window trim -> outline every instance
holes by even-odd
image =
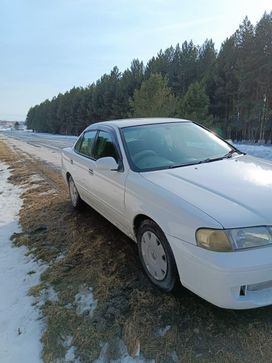
[[[89,130],[85,130],[79,137],[79,140],[81,137],[80,147],[79,145],[79,150],[80,150],[84,136],[87,132],[95,131],[93,132],[97,133],[95,135],[93,144],[91,149],[91,153],[93,153],[94,146],[96,145],[97,138],[98,134],[98,130],[96,129],[87,129]],[[95,158],[91,156],[85,154],[75,149],[75,146],[78,140],[77,140],[73,148],[74,152],[78,154],[79,155],[91,160],[95,161]]]
[[[96,131],[96,134],[94,142],[92,148],[92,152],[96,146],[98,136],[100,131],[108,132],[112,137],[112,139],[118,155],[118,172],[124,172],[123,154],[122,154],[119,142],[118,141],[117,134],[115,130],[112,126],[108,125],[96,125],[96,128],[91,126],[84,130],[82,134],[80,135],[78,139],[82,137],[81,143],[82,143],[83,137],[86,132],[92,131]],[[73,151],[77,154],[81,156],[91,160],[94,161],[99,160],[92,157],[88,156],[79,152],[75,150],[75,146],[78,140],[77,140],[74,146],[73,147]]]
[[[109,134],[114,147],[117,155],[117,162],[118,164],[120,159],[120,154],[116,144],[116,141],[112,132],[109,132],[111,131],[100,129],[102,130],[98,130],[96,139],[94,145],[94,149],[92,150],[95,151],[98,143],[99,134],[102,132]],[[97,156],[94,151],[94,153],[93,154],[95,160],[98,160],[102,157],[98,158],[97,157]]]
[[[124,168],[123,157],[117,135],[116,130],[110,125],[102,125],[96,130],[100,131],[104,131],[108,132],[112,135],[113,139],[113,141],[117,150],[118,156],[119,156],[118,163],[118,172],[124,172],[125,170]]]

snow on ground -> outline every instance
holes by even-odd
[[[80,292],[75,295],[75,301],[76,307],[77,305],[76,311],[78,315],[87,315],[90,317],[92,317],[94,311],[97,305],[97,300],[94,299],[93,294],[93,289],[91,288],[85,287],[81,287],[79,291]]]
[[[10,173],[6,164],[0,162],[0,362],[7,363],[36,363],[41,361],[40,356],[42,347],[40,341],[43,326],[39,314],[39,310],[34,307],[34,298],[28,295],[28,290],[33,286],[39,283],[40,274],[45,270],[45,266],[33,261],[32,256],[26,256],[27,248],[23,247],[13,247],[9,237],[15,232],[19,232],[20,228],[18,222],[18,213],[22,204],[20,197],[22,190],[7,181]]]
[[[73,337],[71,336],[67,336],[64,341],[63,344],[64,348],[67,349],[64,360],[65,363],[80,363],[80,358],[76,358],[75,355],[76,348],[72,345]]]
[[[130,356],[128,352],[127,348],[123,340],[119,339],[118,346],[119,354],[120,358],[116,359],[109,359],[108,357],[109,343],[105,343],[102,347],[99,357],[92,363],[109,363],[107,362],[114,363],[155,363],[155,360],[147,360],[141,355],[140,350],[136,353],[134,357]]]
[[[262,145],[242,144],[234,144],[235,148],[236,147],[243,152],[245,152],[250,155],[261,158],[272,160],[272,146],[270,145]]]
[[[162,337],[166,335],[165,334],[171,329],[171,326],[170,325],[166,325],[164,328],[160,328],[156,333],[155,335],[158,336]]]
[[[59,300],[57,292],[55,291],[53,287],[48,284],[46,284],[46,287],[41,291],[39,296],[37,300],[37,304],[39,307],[43,305],[46,301],[49,301],[53,303],[57,303]]]
[[[42,182],[45,180],[39,175],[35,174],[29,177],[29,182],[32,183],[37,183]]]

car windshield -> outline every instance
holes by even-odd
[[[213,161],[228,157],[231,157],[232,153],[237,151],[215,135],[203,128],[191,122],[175,122],[171,123],[164,123],[125,127],[122,131],[125,147],[129,161],[133,170],[138,171],[148,171],[172,168]]]

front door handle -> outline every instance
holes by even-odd
[[[93,169],[90,169],[88,170],[90,175],[93,175],[94,174]]]
[[[70,163],[73,164],[73,160],[71,159],[70,158]]]

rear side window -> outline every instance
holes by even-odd
[[[119,159],[115,144],[114,144],[112,136],[109,132],[101,131],[100,130],[97,140],[94,155],[96,160],[97,159],[104,157],[113,157],[118,163],[118,159]]]
[[[82,154],[87,156],[88,157],[93,157],[93,147],[96,135],[96,131],[88,131],[86,132],[85,132],[82,138],[81,144],[80,145],[79,150],[75,149],[78,151]]]

